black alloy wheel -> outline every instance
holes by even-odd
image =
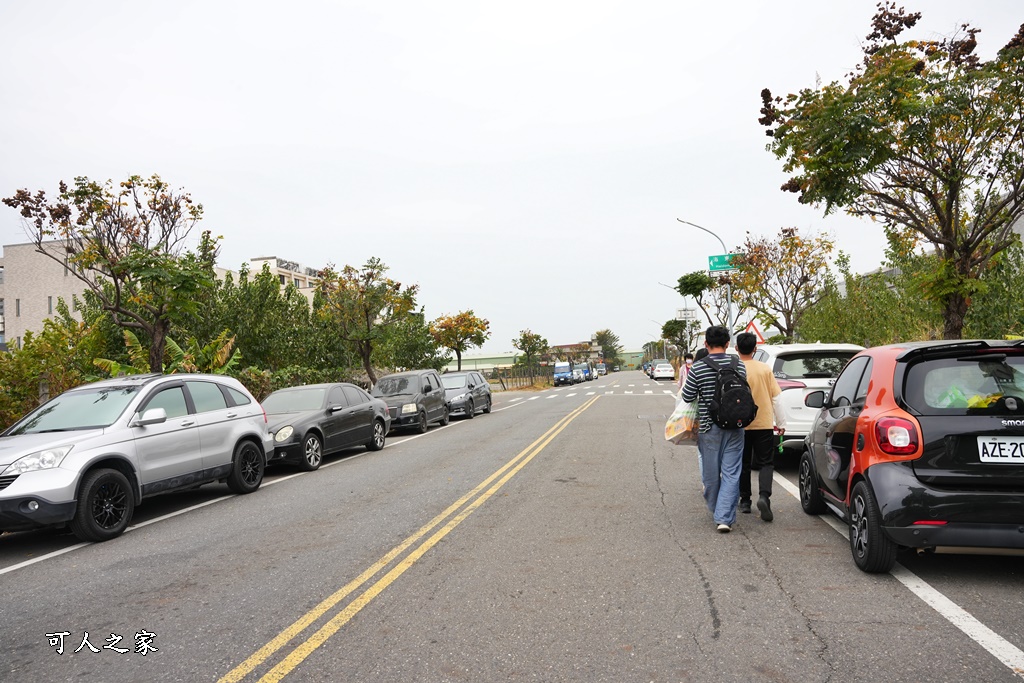
[[[101,469],[90,472],[85,478],[81,486],[76,513],[70,524],[72,532],[82,541],[93,542],[106,541],[122,534],[130,522],[134,508],[134,496],[128,478],[118,470],[110,469]]]
[[[827,509],[819,489],[816,475],[811,458],[810,452],[805,450],[800,458],[799,467],[799,477],[798,481],[801,507],[806,514],[813,515],[819,515],[825,513]]]
[[[471,399],[467,401],[465,411],[466,419],[472,419],[475,415],[475,407],[473,402]]]
[[[492,401],[489,395],[486,400],[485,405],[482,411],[485,415],[491,413]]]
[[[450,409],[446,404],[444,407],[444,415],[442,419],[439,424],[443,427],[448,425],[450,421]]]
[[[887,537],[881,527],[881,515],[876,501],[867,483],[861,480],[852,489],[849,513],[850,521],[850,546],[854,561],[861,570],[872,573],[883,573],[891,570],[896,561],[897,545]]]
[[[236,447],[232,463],[232,469],[227,478],[227,485],[232,492],[238,494],[246,494],[257,490],[262,482],[265,465],[264,458],[260,448],[251,441],[242,441]]]
[[[421,434],[427,433],[429,427],[425,411],[420,411],[417,426],[417,432]]]

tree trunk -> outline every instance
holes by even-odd
[[[150,372],[157,373],[163,373],[164,369],[163,364],[163,359],[166,346],[166,340],[169,329],[169,324],[163,324],[163,321],[158,321],[152,330],[147,330],[151,337],[151,343],[149,349],[149,358]]]
[[[943,339],[950,340],[957,340],[962,339],[963,330],[965,318],[969,307],[969,299],[960,293],[951,293],[944,301],[943,317],[944,321]]]
[[[363,362],[371,386],[376,385],[377,379],[373,371],[371,363],[372,345],[370,342],[359,342],[357,345],[359,354]]]
[[[461,352],[459,349],[455,349],[456,354],[457,358],[457,371],[461,371],[461,363],[462,359],[461,356]]]

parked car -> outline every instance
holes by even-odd
[[[76,387],[46,402],[0,434],[0,530],[7,531],[66,525],[83,541],[105,541],[122,534],[131,521],[135,507],[146,497],[223,480],[235,494],[255,491],[262,482],[267,455],[274,449],[263,409],[241,383],[227,376],[191,374],[146,374],[109,379]]]
[[[846,366],[829,391],[813,390],[804,401],[817,412],[799,467],[800,502],[805,513],[818,514],[831,508],[849,523],[851,552],[856,565],[866,572],[885,572],[893,567],[899,547],[933,549],[944,546],[1024,549],[1024,349],[1019,342],[985,341],[935,341],[875,347],[858,353]]]
[[[387,375],[381,378],[370,392],[372,396],[384,400],[389,408],[392,428],[411,428],[421,433],[426,433],[431,423],[437,423],[443,426],[449,424],[449,411],[440,375],[436,370],[414,370]]]
[[[654,371],[658,364],[671,364],[667,359],[654,359],[647,365],[646,373],[650,379],[654,379]]]
[[[491,412],[492,398],[490,385],[480,373],[475,371],[447,373],[441,376],[450,415],[462,414],[470,420],[474,417],[477,409],[486,414]]]
[[[675,369],[670,363],[664,362],[666,363],[659,363],[655,365],[651,373],[652,379],[658,380],[663,379],[675,380]]]
[[[589,362],[580,362],[575,365],[576,368],[580,369],[583,375],[583,381],[590,381],[594,379],[594,371]]]
[[[581,383],[586,380],[582,369],[578,367],[574,367],[572,372],[573,380],[573,384]]]
[[[347,383],[337,383],[291,387],[273,392],[261,403],[268,417],[270,430],[274,437],[274,454],[270,462],[288,462],[296,464],[305,471],[313,471],[320,467],[324,455],[351,447],[364,445],[374,451],[383,449],[391,423],[387,402],[372,397],[358,386]]]
[[[852,344],[829,344],[816,343],[808,344],[759,345],[756,349],[753,358],[767,364],[771,369],[782,390],[781,403],[786,415],[786,429],[783,441],[783,447],[799,449],[803,447],[804,440],[810,431],[816,412],[807,408],[804,403],[805,396],[817,390],[828,390],[848,361],[864,347]]]
[[[554,386],[567,385],[575,384],[571,363],[567,362],[556,362],[554,366],[553,375],[553,382]]]

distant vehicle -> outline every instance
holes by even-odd
[[[241,383],[227,376],[198,374],[141,374],[98,381],[68,390],[40,406],[0,434],[0,531],[68,526],[81,541],[96,542],[117,538],[129,526],[136,506],[147,497],[223,480],[233,493],[245,494],[257,490],[262,482],[266,459],[275,448],[262,407]]]
[[[604,376],[607,374],[606,363],[596,363],[595,367],[598,376]]]
[[[648,363],[646,372],[650,378],[654,379],[654,369],[657,365],[662,364],[670,364],[668,359],[654,359]]]
[[[583,372],[584,381],[590,381],[594,379],[594,372],[589,362],[584,361],[584,362],[577,363],[574,367],[579,369]]]
[[[374,398],[357,386],[347,383],[296,386],[272,392],[262,403],[275,441],[274,457],[269,462],[293,462],[306,471],[313,471],[320,467],[324,455],[350,447],[365,445],[368,450],[382,450],[391,422],[387,403],[382,399]]]
[[[615,365],[613,368],[613,372],[617,372],[620,371],[620,367],[619,365]]]
[[[468,419],[472,419],[478,410],[486,414],[491,412],[492,399],[490,386],[486,379],[478,372],[474,371],[445,373],[441,378],[445,388],[445,393],[450,415],[462,414]]]
[[[582,368],[577,367],[572,370],[573,378],[573,384],[580,383],[586,380]]]
[[[675,380],[675,371],[673,367],[670,363],[659,363],[654,366],[651,377],[656,380],[664,379]]]
[[[382,399],[388,404],[393,428],[411,427],[420,433],[426,433],[430,423],[436,422],[442,426],[449,424],[449,411],[440,375],[436,370],[415,370],[392,374],[381,378],[373,388],[370,395]]]
[[[553,380],[554,386],[569,385],[574,384],[572,363],[567,362],[556,362],[554,368],[554,373]]]

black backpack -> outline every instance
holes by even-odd
[[[757,406],[752,396],[748,382],[738,371],[739,360],[733,355],[728,366],[724,367],[707,357],[702,361],[716,372],[715,389],[709,408],[709,414],[713,422],[722,429],[730,430],[745,428],[754,420],[757,412]]]

